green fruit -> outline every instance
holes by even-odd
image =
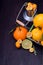
[[[32,42],[30,40],[26,39],[24,40],[23,40],[22,44],[22,48],[26,49],[30,49],[32,46]]]

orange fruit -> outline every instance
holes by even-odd
[[[31,47],[29,50],[29,52],[34,52],[34,48]]]
[[[36,10],[37,6],[35,3],[28,2],[26,8],[27,11],[32,10]]]
[[[26,35],[28,30],[24,27],[20,26],[21,27],[17,27],[15,31],[13,33],[13,37],[17,40],[22,39],[20,40],[24,40],[26,37]]]
[[[33,4],[33,10],[35,11],[37,8],[37,4]]]
[[[34,28],[32,31],[32,38],[37,41],[40,41],[42,37],[42,31],[38,28]]]
[[[32,3],[30,2],[28,3],[27,4],[26,10],[29,11],[27,10],[32,10]]]
[[[43,32],[43,27],[42,29],[42,34]]]
[[[42,29],[43,25],[43,14],[38,14],[34,17],[33,22],[34,26],[37,27],[41,27]]]
[[[21,45],[22,41],[21,39],[20,39],[18,40],[17,40]]]
[[[21,46],[19,42],[17,41],[15,44],[16,48],[20,48],[20,46]]]
[[[41,41],[41,45],[43,46],[43,41]]]
[[[32,33],[31,32],[27,32],[26,38],[27,36],[27,38],[32,37]]]

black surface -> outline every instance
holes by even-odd
[[[13,39],[12,34],[8,35],[9,31],[13,28],[15,27],[15,23],[16,17],[21,7],[25,1],[30,1],[35,3],[38,4],[38,9],[37,13],[43,13],[43,0],[35,0],[37,1],[33,0],[1,0],[0,3],[0,65],[43,65],[43,47],[40,46],[35,44],[34,42],[36,48],[37,54],[37,56],[35,56],[35,55],[28,52],[28,50],[26,50],[22,49],[22,48],[18,50],[18,48],[17,50],[15,46],[14,43],[15,45],[15,40]]]

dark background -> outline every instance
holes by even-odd
[[[35,55],[28,52],[28,50],[26,50],[22,49],[22,48],[18,50],[18,48],[17,50],[15,46],[14,43],[15,45],[15,40],[13,39],[12,34],[8,35],[9,31],[13,28],[15,27],[15,23],[16,17],[21,7],[24,3],[25,2],[30,1],[36,3],[38,5],[38,9],[37,13],[43,13],[43,0],[0,0],[0,65],[43,65],[43,47],[40,46],[36,44],[35,45],[37,53],[37,56],[35,56]]]

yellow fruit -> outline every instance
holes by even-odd
[[[37,41],[40,41],[42,37],[42,31],[38,28],[34,28],[32,31],[32,38]]]
[[[34,48],[30,48],[29,51],[30,52],[34,52]]]
[[[33,23],[35,27],[41,27],[42,29],[43,25],[43,14],[39,14],[35,16],[33,20]]]
[[[43,32],[43,27],[42,29],[42,34]]]
[[[43,41],[41,41],[41,45],[43,46]]]
[[[26,38],[27,36],[27,38],[32,37],[32,33],[31,32],[27,32]]]
[[[19,40],[16,41],[19,42],[21,45],[22,41],[20,38]]]

